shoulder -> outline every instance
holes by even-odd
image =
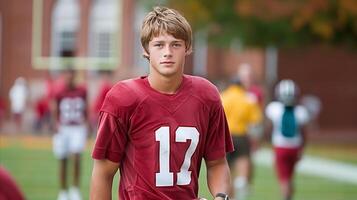
[[[283,104],[277,101],[273,101],[268,104],[266,109],[281,109],[283,106]]]
[[[265,112],[266,114],[269,118],[273,118],[275,116],[280,115],[282,114],[282,110],[283,106],[282,103],[275,101],[271,102],[266,106]]]
[[[138,97],[138,93],[135,88],[136,88],[139,80],[137,79],[127,79],[129,80],[124,80],[117,83],[109,90],[106,96],[107,99],[114,100],[118,104],[124,106],[128,106],[132,104]]]
[[[256,106],[258,105],[258,101],[256,96],[253,94],[247,92],[246,91],[244,95],[247,103],[247,104],[252,106]]]
[[[206,101],[213,101],[215,102],[220,101],[220,97],[219,92],[216,86],[212,83],[206,79],[201,77],[195,76],[190,76],[186,75],[186,77],[190,79],[192,83],[193,91],[193,96],[195,96],[200,99]]]
[[[297,105],[295,111],[295,113],[298,118],[302,123],[306,123],[308,122],[310,117],[308,112],[306,108],[305,107],[301,105]]]
[[[138,105],[139,104],[141,95],[139,95],[138,89],[139,79],[131,79],[127,80],[121,81],[115,84],[108,92],[105,97],[101,111],[107,112],[112,114],[115,116],[123,115],[123,113],[129,112],[129,113],[134,110],[135,110],[137,104]]]

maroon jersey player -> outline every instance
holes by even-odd
[[[225,199],[230,187],[230,177],[229,168],[225,157],[227,152],[233,151],[232,143],[225,116],[218,91],[214,85],[202,78],[183,74],[185,58],[191,51],[191,28],[185,19],[175,10],[166,8],[157,7],[145,17],[143,24],[141,40],[144,50],[144,55],[150,63],[150,73],[146,76],[119,82],[108,93],[102,107],[96,143],[92,155],[94,159],[90,196],[92,200],[103,199],[111,199],[111,188],[114,175],[119,168],[121,176],[119,190],[119,195],[121,200],[132,199],[198,199],[198,178],[202,160],[204,159],[207,167],[207,184],[212,195],[217,199]]]
[[[79,189],[81,152],[82,153],[85,147],[87,135],[87,110],[86,91],[84,87],[80,87],[75,84],[75,71],[70,69],[64,72],[65,86],[55,97],[55,117],[57,121],[57,132],[53,138],[53,148],[55,156],[60,160],[60,190],[57,200],[65,200],[69,198],[75,200],[80,200],[81,197]],[[68,160],[73,154],[74,162],[73,184],[68,190],[67,183],[67,164]]]

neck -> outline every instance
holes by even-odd
[[[155,74],[149,74],[148,76],[148,80],[151,87],[156,90],[162,93],[167,94],[172,94],[176,93],[181,84],[183,79],[183,75],[171,77],[155,76]]]

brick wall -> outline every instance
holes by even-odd
[[[288,50],[280,50],[278,64],[278,78],[291,78],[297,81],[301,89],[303,94],[311,93],[316,95],[322,100],[322,110],[319,120],[321,128],[332,129],[357,129],[357,50],[340,47],[333,48],[331,47],[320,46],[302,49]]]

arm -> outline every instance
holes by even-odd
[[[302,157],[303,152],[306,144],[307,138],[307,133],[309,125],[311,119],[309,115],[307,109],[302,106],[298,106],[298,107],[296,108],[300,110],[296,110],[301,112],[298,112],[300,119],[300,120],[302,123],[300,127],[300,132],[302,141],[299,153],[299,159],[303,158]]]
[[[108,160],[94,160],[94,164],[92,174],[90,190],[90,199],[93,200],[111,200],[112,198],[112,186],[113,178],[119,167],[119,164]]]
[[[263,134],[264,136],[262,137],[267,138],[271,139],[273,131],[273,123],[268,117],[264,124],[264,129]]]
[[[214,197],[218,193],[222,193],[229,194],[231,186],[231,180],[229,167],[226,158],[223,158],[218,160],[208,161],[206,159],[207,175],[207,182],[210,192]],[[216,198],[217,200],[222,198]]]
[[[301,131],[302,142],[299,152],[298,159],[301,159],[302,157],[302,153],[303,155],[304,148],[306,144],[306,127],[302,127],[300,131]]]
[[[260,144],[263,136],[263,115],[262,111],[259,106],[257,102],[254,101],[250,104],[249,109],[249,123],[247,128],[249,140],[250,140],[251,146],[252,151],[254,152],[259,149]]]

